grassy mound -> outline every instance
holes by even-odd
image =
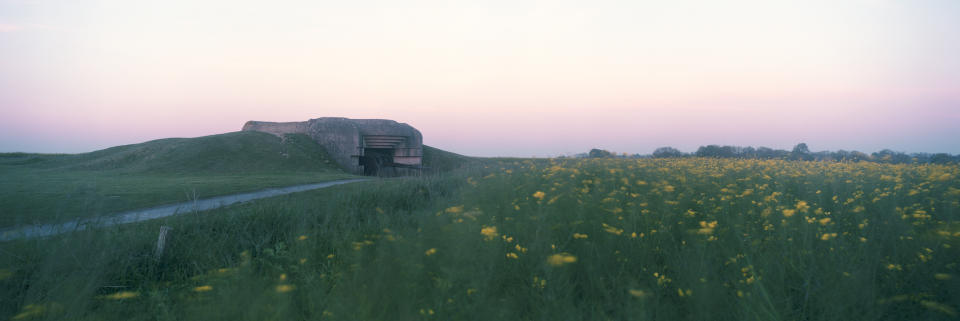
[[[304,135],[288,135],[282,138],[259,132],[235,132],[194,138],[172,138],[114,147],[84,154],[34,154],[16,153],[0,154],[0,228],[24,224],[54,222],[73,218],[106,215],[121,211],[266,188],[311,183],[350,177],[326,153],[323,147]]]
[[[464,167],[475,162],[474,158],[469,157],[446,151],[425,145],[423,147],[423,165],[427,168],[427,172],[434,173],[438,173],[447,172]]]
[[[324,171],[338,170],[336,163],[329,158],[324,148],[304,135],[288,135],[281,139],[271,134],[246,131],[192,138],[172,138],[155,140],[143,143],[119,146],[82,154],[62,155],[26,154],[22,153],[0,154],[0,166],[19,166],[38,169],[112,171],[127,173],[200,174],[233,174],[273,172]]]

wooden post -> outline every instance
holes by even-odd
[[[162,257],[166,244],[168,232],[173,229],[168,226],[161,226],[156,248],[155,253],[155,257],[158,261]]]

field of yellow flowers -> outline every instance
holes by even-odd
[[[108,252],[109,258],[76,264],[108,271],[87,275],[61,267],[66,275],[53,280],[53,272],[28,272],[50,268],[37,251],[52,249],[61,255],[74,248],[54,240],[0,248],[6,252],[38,260],[29,267],[4,269],[0,282],[13,300],[3,306],[11,318],[155,319],[508,320],[850,320],[957,319],[960,315],[960,168],[955,166],[809,162],[691,158],[687,159],[495,160],[470,170],[441,177],[374,182],[364,186],[317,192],[221,210],[199,217],[170,219],[180,239],[164,260],[136,254],[149,248],[152,240],[135,236],[154,225],[116,231],[109,239],[83,236],[90,251],[111,247],[111,241],[121,237],[130,244]],[[5,259],[0,264],[16,266],[17,259]],[[121,288],[103,288],[103,284],[119,284]],[[75,291],[71,297],[56,291]]]
[[[482,177],[468,177],[469,198],[436,214],[450,221],[442,229],[465,238],[478,229],[483,243],[462,247],[443,242],[422,242],[431,255],[482,251],[488,269],[508,270],[509,277],[490,275],[496,289],[515,289],[511,282],[526,284],[534,292],[522,295],[526,304],[531,297],[543,300],[562,298],[578,311],[569,313],[592,319],[620,318],[713,319],[853,319],[956,318],[960,287],[957,281],[960,239],[960,172],[956,167],[743,160],[685,159],[681,160],[585,160],[510,163]],[[550,316],[562,319],[564,314]]]

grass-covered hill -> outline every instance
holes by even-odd
[[[14,153],[0,154],[0,228],[18,225],[111,214],[120,211],[267,188],[317,182],[349,177],[326,153],[322,146],[303,135],[288,135],[283,138],[260,132],[235,132],[194,138],[171,138],[115,147],[83,154],[36,154]]]
[[[247,173],[317,171],[340,171],[336,164],[327,155],[323,147],[304,135],[288,135],[282,139],[270,134],[246,131],[192,138],[172,138],[155,140],[143,143],[119,146],[82,154],[59,155],[14,153],[10,154],[0,154],[0,166],[12,166],[35,169],[78,171],[86,170],[97,171],[113,171],[129,173],[198,174],[240,174]]]
[[[461,155],[425,145],[423,147],[423,159],[422,161],[428,173],[438,173],[447,172],[467,166],[479,161],[475,158]]]

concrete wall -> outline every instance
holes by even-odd
[[[264,132],[280,136],[284,134],[301,133],[306,134],[306,122],[270,122],[248,121],[242,128],[243,131],[257,131]]]
[[[269,133],[279,136],[297,133],[307,135],[326,148],[328,153],[336,162],[349,171],[355,173],[362,173],[362,169],[358,164],[358,158],[362,153],[363,135],[401,136],[407,138],[396,147],[394,162],[411,165],[422,165],[422,134],[410,125],[391,120],[377,119],[353,119],[334,117],[312,119],[304,122],[282,122],[284,123],[249,121],[242,127],[244,131],[257,131]]]

